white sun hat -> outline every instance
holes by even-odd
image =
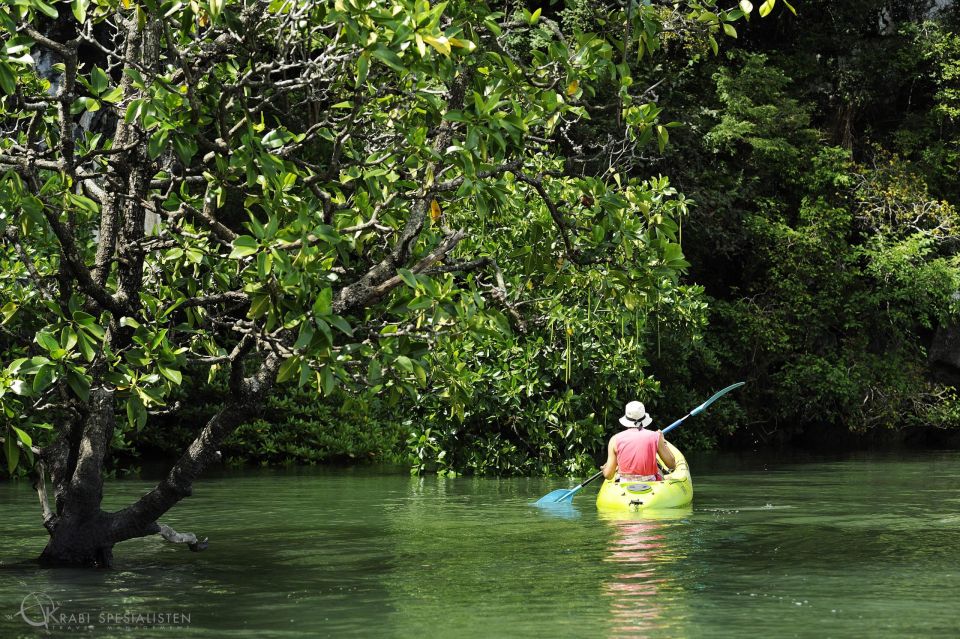
[[[647,412],[643,403],[636,401],[631,401],[626,405],[624,416],[619,419],[620,424],[628,428],[635,427],[647,427],[653,422],[652,418]]]

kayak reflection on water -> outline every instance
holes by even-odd
[[[679,520],[692,515],[692,507],[645,513],[598,513],[613,529],[607,561],[617,565],[617,569],[609,582],[604,585],[604,594],[610,597],[611,637],[643,637],[662,634],[665,627],[675,620],[667,617],[663,604],[670,602],[670,617],[675,617],[676,611],[670,565],[683,558],[671,547],[670,536],[665,534],[671,526],[677,523],[669,520]]]

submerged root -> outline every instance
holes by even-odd
[[[187,544],[190,551],[199,552],[204,550],[209,546],[208,538],[204,538],[200,541],[195,534],[190,532],[180,533],[165,524],[159,524],[159,534],[167,541],[173,543]]]

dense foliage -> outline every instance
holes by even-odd
[[[633,76],[673,33],[711,47],[753,8],[749,1],[725,11],[712,0],[691,0],[682,6],[602,5],[561,15],[461,1],[432,5],[424,0],[301,2],[271,1],[27,0],[0,7],[0,128],[3,344],[0,396],[6,466],[12,473],[23,458],[35,471],[50,540],[41,558],[54,563],[109,564],[114,543],[156,533],[176,542],[188,539],[157,521],[184,496],[237,428],[257,417],[278,382],[309,388],[333,402],[374,402],[373,415],[416,404],[424,419],[472,425],[514,411],[519,423],[488,426],[457,448],[489,443],[492,456],[473,465],[486,472],[508,458],[493,433],[510,428],[521,438],[531,422],[552,416],[534,447],[553,446],[541,469],[565,463],[575,449],[570,423],[583,423],[580,444],[594,444],[604,424],[577,415],[652,384],[642,370],[646,336],[653,321],[695,326],[700,322],[696,288],[678,283],[685,266],[678,229],[687,204],[665,179],[637,175],[635,158],[667,144],[669,125]],[[217,398],[208,420],[185,424],[193,436],[161,483],[127,509],[103,512],[101,475],[115,449],[185,413],[200,398]],[[46,506],[46,470],[53,483],[54,508]],[[605,139],[586,125],[600,117]],[[501,413],[482,410],[485,401],[501,404]],[[523,397],[544,396],[531,412]]]
[[[40,446],[82,435],[94,388],[107,388],[120,418],[108,438],[126,460],[148,451],[177,456],[225,406],[243,406],[236,431],[218,440],[228,458],[276,463],[371,458],[408,462],[415,471],[580,474],[594,465],[625,401],[641,398],[665,424],[730,382],[747,379],[749,391],[723,401],[674,436],[685,446],[793,439],[805,433],[956,424],[960,408],[953,387],[932,379],[926,355],[933,335],[960,316],[956,228],[960,47],[955,9],[917,1],[683,3],[473,3],[459,2],[209,3],[28,0],[0,12],[5,41],[0,66],[5,139],[0,158],[4,240],[0,278],[4,369],[0,383],[7,471]],[[289,386],[256,417],[235,381],[258,373]],[[147,220],[144,234],[103,225],[139,215]]]
[[[666,372],[677,385],[697,385],[704,374],[715,381],[732,372],[755,381],[751,393],[740,398],[742,413],[727,425],[747,441],[791,441],[806,431],[829,442],[830,433],[909,427],[956,427],[959,403],[953,386],[932,378],[927,355],[933,335],[957,322],[960,284],[956,157],[958,134],[953,106],[958,55],[950,11],[938,12],[923,3],[809,3],[798,9],[800,21],[763,23],[750,30],[738,50],[704,61],[696,71],[682,73],[660,103],[676,105],[689,126],[663,161],[664,168],[698,205],[687,226],[684,247],[692,266],[690,277],[705,287],[711,315],[702,350],[679,371]],[[710,439],[727,438],[721,428]]]
[[[960,64],[955,8],[938,11],[926,3],[802,3],[794,16],[786,9],[739,29],[739,38],[716,56],[706,41],[678,36],[668,39],[656,64],[634,63],[635,82],[652,88],[664,117],[684,124],[671,130],[671,144],[630,158],[631,174],[665,174],[686,196],[679,237],[691,268],[665,312],[644,311],[640,323],[625,323],[643,349],[622,361],[619,327],[597,323],[592,336],[575,342],[572,374],[563,356],[543,367],[541,353],[565,352],[566,344],[550,332],[509,344],[516,363],[481,369],[476,416],[460,423],[433,409],[409,409],[421,418],[409,451],[417,467],[494,472],[581,472],[598,458],[620,406],[633,389],[663,423],[681,415],[731,380],[749,380],[749,390],[712,407],[710,414],[673,435],[685,446],[791,442],[827,443],[894,429],[955,428],[960,422],[960,406],[952,378],[936,379],[927,356],[934,335],[957,325],[960,282],[957,228],[957,95]],[[637,363],[644,383],[634,390],[624,376]],[[590,25],[590,9],[573,2],[571,15]],[[590,135],[604,140],[610,123],[593,121]],[[591,305],[580,297],[579,314]],[[536,388],[562,389],[537,395]]]

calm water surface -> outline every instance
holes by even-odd
[[[151,537],[118,545],[113,571],[43,570],[32,563],[45,542],[35,495],[26,482],[0,484],[0,637],[84,636],[103,637],[761,637],[955,637],[960,629],[960,452],[910,453],[829,458],[776,459],[767,454],[689,456],[695,482],[694,508],[664,519],[603,517],[594,509],[595,486],[587,486],[569,510],[552,513],[529,504],[552,489],[574,485],[570,481],[413,478],[364,470],[252,471],[200,481],[193,495],[164,520],[175,528],[210,536],[210,549],[198,554]],[[144,480],[109,481],[106,490],[111,507],[126,504],[152,485]],[[27,615],[38,623],[41,605],[54,605],[77,625],[32,629],[19,614],[26,598]]]

